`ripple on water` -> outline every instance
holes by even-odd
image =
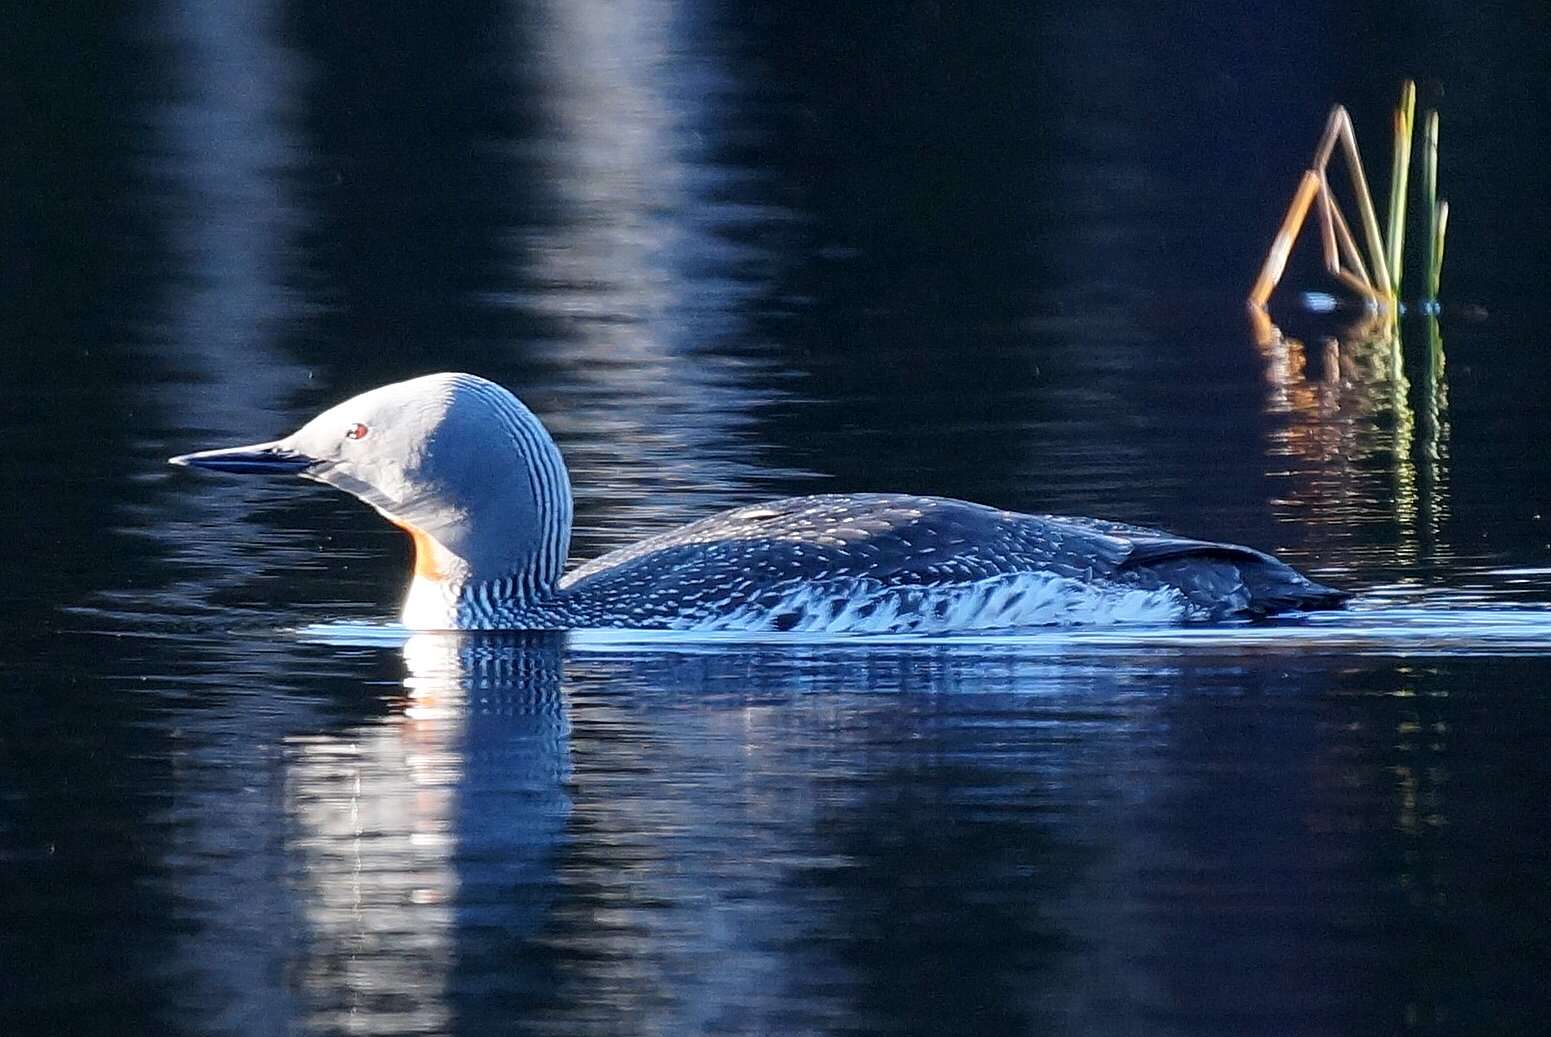
[[[566,641],[573,654],[636,652],[712,652],[741,645],[818,647],[840,652],[884,645],[976,648],[1050,657],[1157,651],[1169,653],[1256,654],[1280,653],[1408,657],[1551,654],[1551,606],[1500,605],[1487,598],[1459,592],[1415,593],[1404,587],[1377,591],[1354,600],[1349,608],[1255,623],[1161,625],[1144,623],[1061,627],[954,634],[833,634],[822,632],[694,632],[599,629],[571,631]],[[389,648],[403,644],[412,633],[401,625],[339,622],[314,624],[296,630],[299,639],[312,643]]]

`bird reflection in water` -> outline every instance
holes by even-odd
[[[444,1032],[452,1021],[458,988],[485,985],[489,973],[512,969],[511,941],[531,937],[544,918],[553,887],[552,858],[569,816],[569,717],[560,690],[559,642],[545,637],[421,635],[404,644],[405,694],[385,718],[339,732],[295,737],[287,742],[287,801],[306,933],[294,981],[313,1027],[364,1032]],[[469,931],[499,934],[499,939],[468,939]],[[520,975],[503,974],[503,985],[520,985]]]

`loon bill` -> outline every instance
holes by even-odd
[[[1058,624],[1215,620],[1339,606],[1346,593],[1311,581],[1270,555],[1246,547],[1187,539],[1163,531],[1092,519],[1021,514],[949,499],[881,493],[797,497],[726,511],[597,558],[565,573],[573,515],[569,475],[559,451],[540,421],[507,389],[474,375],[445,372],[387,385],[342,402],[279,441],[174,456],[170,463],[222,472],[295,474],[351,492],[411,535],[415,548],[414,574],[402,612],[403,624],[421,630],[627,628],[700,631],[913,632],[981,631]]]

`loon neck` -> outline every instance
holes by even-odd
[[[442,462],[436,478],[410,487],[414,490],[378,509],[411,534],[416,549],[415,574],[402,613],[404,625],[419,629],[461,629],[493,626],[493,613],[520,614],[556,592],[569,551],[573,506],[567,469],[560,452],[538,419],[511,395],[481,382],[465,388],[469,394],[483,397],[486,407],[471,427],[460,427],[460,414],[452,411],[444,420],[437,437],[478,447],[475,454],[463,449]],[[487,422],[492,414],[498,419],[494,429]]]
[[[422,529],[400,522],[413,541],[415,553],[413,577],[401,611],[401,622],[412,629],[427,630],[475,629],[492,625],[500,615],[523,611],[552,596],[558,583],[569,533],[559,545],[538,545],[539,549],[526,554],[514,565],[481,567],[475,561],[456,552]]]
[[[401,612],[402,625],[415,630],[447,630],[490,629],[542,611],[540,606],[550,595],[550,589],[534,590],[517,576],[458,584],[434,580],[418,575],[412,581]]]

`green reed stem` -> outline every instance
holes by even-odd
[[[1440,268],[1439,203],[1437,197],[1437,170],[1439,131],[1439,114],[1435,111],[1428,111],[1424,128],[1424,192],[1428,216],[1428,231],[1426,243],[1427,301],[1435,303],[1439,290],[1438,272]]]
[[[1429,296],[1436,300],[1438,292],[1444,255],[1444,246],[1449,214],[1449,203],[1445,200],[1440,200],[1437,207],[1436,228],[1432,239],[1431,254],[1431,262],[1428,273],[1429,283]]]
[[[1405,226],[1407,187],[1412,145],[1416,90],[1414,82],[1407,80],[1403,87],[1400,101],[1395,112],[1390,204],[1388,216],[1387,253],[1391,292],[1398,299],[1401,288],[1403,262],[1402,258]]]

